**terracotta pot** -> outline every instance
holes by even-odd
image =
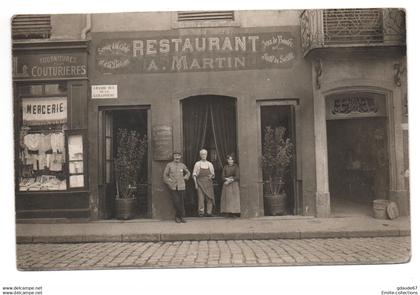
[[[282,194],[270,195],[264,195],[264,203],[265,215],[272,216],[282,215],[286,215],[287,213],[287,197],[286,193],[280,193]]]
[[[114,200],[115,206],[115,216],[117,219],[121,219],[125,220],[134,218],[136,209],[136,198],[129,198],[127,199],[116,199]]]

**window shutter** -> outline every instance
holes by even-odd
[[[178,12],[178,21],[180,22],[193,21],[221,21],[219,20],[228,21],[233,21],[234,19],[234,11],[197,11],[193,12],[189,11],[190,12]]]
[[[13,39],[48,39],[51,35],[51,19],[50,15],[15,15],[12,19],[12,35]]]

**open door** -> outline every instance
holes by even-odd
[[[236,99],[232,97],[209,95],[202,95],[185,98],[182,103],[183,131],[184,161],[188,168],[192,171],[195,162],[199,160],[199,151],[205,148],[208,152],[208,160],[214,165],[215,171],[215,178],[213,182],[215,197],[214,215],[220,213],[220,200],[223,181],[222,182],[221,175],[223,167],[226,163],[226,157],[230,154],[234,154],[236,163],[238,161],[237,142],[236,105]],[[192,180],[187,183],[187,194],[185,202],[186,212],[187,216],[196,216],[198,209],[196,192]]]
[[[368,92],[352,91],[330,95],[326,99],[327,140],[329,183],[331,206],[331,212],[333,216],[371,215],[372,209],[372,202],[376,199],[389,199],[390,167],[388,125],[386,98],[383,94]]]
[[[300,207],[299,200],[297,196],[296,177],[296,145],[295,122],[295,105],[289,104],[278,104],[274,102],[274,103],[261,104],[260,108],[261,130],[261,147],[263,146],[264,136],[265,138],[266,127],[270,127],[274,129],[281,127],[285,128],[285,138],[289,139],[294,146],[294,155],[290,167],[285,176],[285,190],[287,197],[287,214],[297,214]],[[265,193],[267,188],[264,183],[263,189]],[[266,177],[262,172],[264,181]]]
[[[120,129],[124,129],[137,132],[141,138],[145,137],[150,139],[149,120],[149,109],[138,107],[119,107],[107,109],[103,111],[103,138],[102,142],[104,189],[104,212],[105,218],[112,218],[114,214],[114,200],[117,192],[115,175],[114,170],[114,159],[116,156],[118,148],[118,135]],[[149,144],[143,160],[138,167],[139,171],[139,177],[136,195],[137,201],[136,218],[142,218],[151,217],[150,173]]]
[[[374,117],[370,118],[361,118],[341,120],[327,120],[329,181],[332,212],[333,216],[370,215],[373,200],[378,199],[387,199],[389,188],[389,165],[387,129],[386,117]]]

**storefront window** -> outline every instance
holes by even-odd
[[[67,122],[67,99],[65,82],[54,84],[42,84],[26,85],[19,87],[20,106],[18,175],[19,191],[63,191],[73,187],[84,187],[83,154],[83,144],[82,135],[68,136],[68,144],[66,148],[65,133],[68,127]],[[65,159],[68,151],[68,161]]]

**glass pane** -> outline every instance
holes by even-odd
[[[106,183],[110,183],[111,181],[112,176],[111,178],[111,176],[112,162],[108,161],[106,163]]]
[[[105,135],[107,136],[111,136],[112,125],[111,118],[110,114],[108,113],[106,113],[105,122]]]
[[[43,89],[42,85],[31,85],[31,89],[30,94],[35,96],[36,95],[41,95],[43,94],[42,87]]]
[[[31,89],[30,85],[23,85],[19,87],[19,94],[23,96],[30,95],[31,91]]]
[[[59,83],[57,84],[46,84],[45,87],[45,94],[49,95],[64,94],[66,93],[66,84],[64,83]]]
[[[83,160],[83,140],[82,135],[72,135],[68,137],[68,146],[69,160]]]
[[[70,187],[73,188],[80,187],[84,187],[84,175],[71,175],[69,179]]]
[[[76,162],[69,162],[69,173],[72,174],[78,174],[83,173],[83,161],[78,161]]]
[[[66,180],[61,180],[56,177],[52,175],[41,175],[36,177],[30,178],[22,178],[20,181],[19,186],[19,190],[22,191],[34,191],[65,190],[67,189]]]
[[[111,138],[106,138],[106,160],[110,160],[112,159],[111,156]]]
[[[54,94],[58,94],[59,92],[59,84],[46,84],[45,87],[45,94],[49,95]]]

